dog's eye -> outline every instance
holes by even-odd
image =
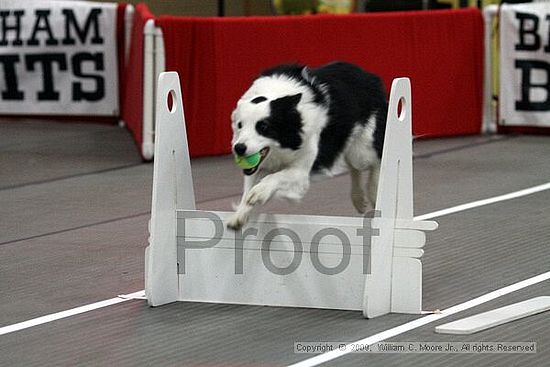
[[[263,120],[259,121],[258,121],[256,125],[256,130],[260,133],[264,133],[268,130],[269,126],[267,121]]]
[[[239,121],[237,124],[238,129],[241,129],[242,127],[242,123]]]

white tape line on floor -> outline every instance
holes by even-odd
[[[418,216],[413,219],[418,220],[425,220],[443,216],[467,210],[483,206],[513,199],[529,195],[550,189],[550,182],[544,184],[505,194],[460,205]]]
[[[36,318],[15,324],[6,326],[0,328],[0,336],[35,326],[47,323],[80,314],[98,309],[117,304],[139,297],[144,294],[143,290],[134,293],[86,305]]]
[[[457,313],[474,307],[519,290],[550,279],[550,271],[499,289],[473,299],[451,307],[444,310],[437,314],[431,314],[376,334],[354,342],[348,343],[346,348],[330,351],[291,365],[287,367],[313,367],[333,360],[348,354],[352,352],[351,344],[361,345],[363,346],[370,345],[421,327]]]

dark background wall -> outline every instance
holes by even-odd
[[[134,4],[141,3],[145,3],[155,15],[161,15],[165,14],[174,15],[213,16],[218,15],[218,0],[151,0],[120,0],[129,3]],[[229,16],[256,15],[271,15],[271,0],[224,0],[225,14]],[[95,0],[93,1],[112,2],[117,0]]]

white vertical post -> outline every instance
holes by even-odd
[[[152,207],[151,214],[149,246],[146,252],[146,293],[149,304],[154,306],[176,301],[178,296],[177,246],[176,233],[176,208],[180,209],[195,210],[195,203],[193,185],[185,126],[185,122],[179,78],[177,72],[161,73],[158,80],[156,109],[157,131],[155,139],[155,160],[153,176]],[[172,109],[168,107],[168,94],[172,94]]]
[[[130,48],[134,17],[135,9],[133,5],[127,4],[125,8],[124,25],[125,36],[124,45],[125,63],[127,64],[129,57],[129,52]]]
[[[154,32],[154,72],[153,76],[154,80],[158,80],[160,74],[165,71],[165,53],[163,35],[161,27],[155,27]],[[153,137],[155,132],[155,118],[153,118],[152,131]],[[157,92],[155,89],[154,93],[155,97]],[[154,84],[155,88],[157,87],[157,84]]]
[[[145,160],[153,159],[154,151],[155,121],[155,112],[153,108],[153,104],[156,98],[156,82],[160,74],[165,71],[165,53],[162,29],[155,26],[154,20],[147,20],[144,30],[144,89],[143,112],[143,131],[142,154]]]
[[[163,33],[161,27],[156,27],[154,33],[155,47],[154,51],[155,55],[155,81],[159,77],[161,73],[165,71],[165,50],[164,46]]]
[[[484,72],[484,86],[483,109],[483,116],[482,133],[495,133],[497,130],[497,124],[496,119],[493,115],[492,96],[493,71],[492,67],[493,63],[492,46],[492,26],[494,17],[498,14],[498,5],[490,5],[483,8],[484,27],[485,25],[484,36],[484,46],[485,52],[484,65],[485,63]]]
[[[149,19],[144,26],[144,55],[143,96],[143,108],[142,153],[144,159],[149,160],[153,158],[154,150],[154,112],[153,108],[155,99],[155,88],[156,80],[154,76],[155,68],[154,51],[154,38],[155,30],[154,19]]]

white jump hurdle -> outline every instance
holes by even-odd
[[[149,245],[146,250],[145,273],[146,296],[151,307],[177,301],[190,301],[353,310],[362,310],[365,317],[374,317],[391,312],[406,313],[420,313],[422,306],[422,265],[420,260],[425,242],[424,231],[437,229],[436,221],[413,221],[411,105],[410,83],[407,78],[395,79],[392,85],[376,209],[374,218],[258,214],[239,232],[226,229],[225,220],[232,213],[197,211],[195,204],[180,85],[177,72],[160,74],[157,87],[155,154]],[[166,99],[171,93],[174,106],[169,110]]]

